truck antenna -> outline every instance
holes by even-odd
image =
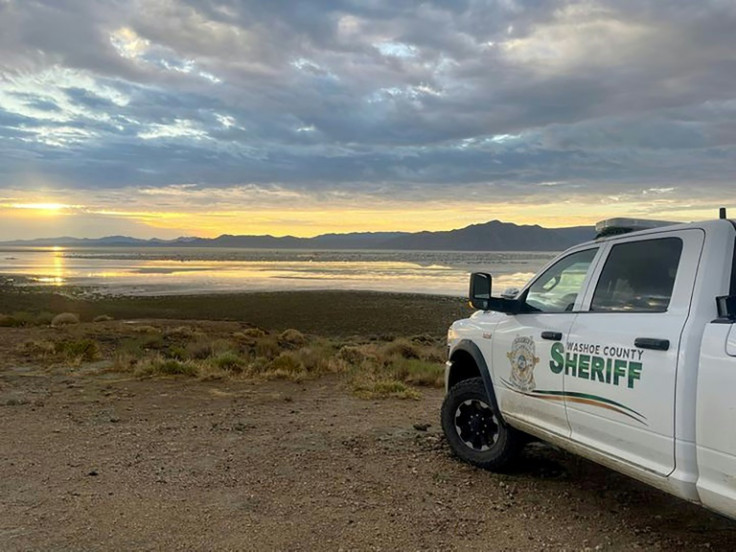
[[[722,219],[726,219],[727,217],[727,212],[725,207],[721,207],[719,210],[719,218]]]

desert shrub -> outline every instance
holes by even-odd
[[[264,357],[270,359],[277,357],[281,352],[281,348],[275,338],[268,336],[258,340],[253,347],[253,351],[256,357]]]
[[[184,362],[173,359],[166,359],[159,357],[154,357],[138,363],[138,365],[135,369],[135,375],[141,378],[152,377],[162,375],[176,375],[197,376],[199,371],[197,365],[191,362]]]
[[[392,370],[396,379],[413,385],[427,386],[440,388],[444,386],[444,365],[423,360],[417,359],[399,359],[392,364]]]
[[[50,325],[54,319],[54,315],[52,313],[45,311],[35,314],[30,312],[22,311],[16,311],[12,315],[0,314],[0,327],[24,327],[46,325]]]
[[[27,312],[21,312],[14,312],[12,315],[0,314],[0,327],[24,327],[36,325],[38,324],[37,319],[37,315]]]
[[[116,372],[129,372],[134,371],[139,361],[139,358],[129,353],[123,352],[122,351],[115,354],[113,360],[113,364],[109,371]]]
[[[2,314],[0,316],[0,327],[19,327],[23,325],[12,316],[3,314]]]
[[[437,339],[431,336],[427,335],[418,335],[416,336],[412,336],[410,339],[411,342],[416,344],[428,346],[433,345],[437,343]]]
[[[333,362],[333,351],[327,346],[324,345],[301,348],[293,354],[299,361],[306,371],[314,375],[322,374],[328,372],[342,371],[336,368],[338,365]]]
[[[235,332],[232,336],[239,339],[248,338],[259,339],[264,337],[268,334],[265,331],[259,328],[246,328],[239,332]]]
[[[390,343],[383,348],[383,354],[388,357],[398,357],[406,359],[417,359],[421,357],[420,349],[414,344],[404,339],[399,339]]]
[[[21,326],[24,327],[37,325],[37,316],[32,313],[23,311],[13,313],[12,317],[15,321],[17,326]]]
[[[443,364],[447,359],[447,350],[442,346],[437,345],[428,347],[423,351],[421,359],[432,363],[445,365]]]
[[[67,325],[73,325],[79,323],[79,318],[76,314],[72,313],[62,313],[55,316],[51,322],[51,326],[56,327]]]
[[[245,360],[238,354],[232,351],[225,351],[211,358],[210,362],[214,366],[220,369],[228,372],[239,373],[243,371],[246,364]]]
[[[131,326],[131,332],[137,334],[159,334],[161,333],[160,329],[150,325],[142,325],[138,326]]]
[[[192,359],[203,360],[207,358],[211,355],[212,351],[210,342],[206,341],[199,340],[194,342],[187,344],[186,349],[186,356]]]
[[[227,339],[215,339],[210,342],[211,357],[219,354],[237,349],[237,346],[231,341]]]
[[[190,339],[203,336],[202,332],[199,331],[189,326],[180,326],[178,327],[165,329],[164,333],[165,337],[170,338],[177,338]]]
[[[19,352],[27,356],[44,358],[55,354],[56,352],[55,344],[48,341],[41,341],[34,340],[25,342],[18,347]]]
[[[96,316],[93,320],[93,322],[97,322],[97,323],[101,322],[105,322],[114,320],[115,319],[111,316],[107,315],[102,315]]]
[[[121,341],[120,347],[127,352],[140,356],[149,351],[159,351],[164,350],[167,346],[161,334],[157,333],[143,333],[125,337],[127,338]]]
[[[291,352],[283,352],[269,363],[269,369],[274,370],[280,370],[288,372],[296,372],[303,371],[304,367],[296,355]]]
[[[269,362],[260,373],[268,378],[277,378],[288,379],[294,381],[302,381],[307,375],[305,367],[294,353],[289,351],[285,351]]]
[[[346,345],[340,348],[337,355],[339,359],[343,360],[348,364],[357,366],[361,364],[366,358],[366,354],[364,349],[360,347]]]
[[[167,358],[171,358],[179,360],[185,360],[189,358],[187,352],[186,348],[174,345],[163,351],[163,353]]]
[[[34,321],[36,325],[44,326],[48,326],[52,324],[54,318],[54,314],[50,312],[46,311],[42,311],[36,315]]]
[[[209,363],[203,363],[199,365],[198,376],[199,381],[213,381],[225,379],[228,375],[228,373],[216,367]]]
[[[278,336],[278,344],[283,347],[292,349],[304,346],[307,342],[306,336],[296,329],[287,329]]]
[[[95,360],[99,357],[100,353],[99,344],[95,341],[88,338],[56,342],[55,349],[57,353],[62,354],[69,360],[77,362],[87,362]]]

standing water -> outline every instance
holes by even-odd
[[[5,247],[0,250],[0,273],[39,285],[59,286],[66,285],[91,286],[101,293],[120,295],[159,295],[292,290],[362,290],[463,296],[467,294],[469,272],[489,271],[494,277],[494,289],[499,292],[508,287],[521,287],[540,268],[554,257],[555,253],[537,252],[373,251],[283,250],[212,248],[115,248]]]

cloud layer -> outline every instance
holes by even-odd
[[[483,201],[487,212],[530,221],[528,205],[556,204],[561,225],[571,204],[606,215],[602,206],[620,203],[630,211],[685,218],[723,204],[736,206],[736,32],[736,3],[719,0],[696,2],[625,1],[455,0],[409,4],[384,0],[326,0],[313,2],[210,0],[145,0],[98,2],[83,0],[0,0],[0,209],[19,199],[80,204],[88,214],[125,211],[109,198],[125,197],[135,212],[242,212],[252,210],[383,208],[385,213],[410,209],[460,210]]]

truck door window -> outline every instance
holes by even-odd
[[[526,296],[526,305],[534,312],[541,312],[550,313],[572,311],[576,299],[581,290],[589,267],[597,252],[597,247],[574,253],[565,257],[546,270],[532,285],[529,289]]]
[[[592,300],[590,310],[601,312],[665,312],[669,305],[682,251],[682,240],[678,238],[663,238],[625,243],[613,246],[602,272]]]

